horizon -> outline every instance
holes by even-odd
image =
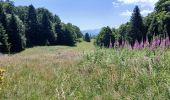
[[[141,10],[141,12],[142,16],[146,16],[146,15],[154,10],[154,7],[153,2],[154,4],[159,0],[106,0],[97,1],[99,0],[84,0],[86,1],[80,0],[76,0],[73,2],[70,0],[57,0],[59,1],[51,0],[47,0],[49,1],[43,0],[32,0],[26,1],[22,0],[13,0],[16,6],[27,6],[31,4],[35,6],[35,8],[44,7],[54,14],[58,15],[63,22],[66,23],[70,22],[71,23],[79,27],[82,31],[87,30],[91,30],[100,29],[105,26],[108,26],[118,28],[120,25],[129,21],[131,14],[135,5],[138,5]]]

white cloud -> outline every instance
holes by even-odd
[[[117,0],[119,3],[124,4],[128,4],[139,5],[145,7],[145,6],[154,8],[154,4],[159,1],[157,0]]]
[[[120,15],[123,16],[131,16],[132,15],[132,11],[126,10],[126,11],[121,13]],[[145,9],[141,11],[141,13],[144,17],[145,16],[153,11],[151,10],[147,10]]]

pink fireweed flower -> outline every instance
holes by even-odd
[[[112,43],[110,43],[109,46],[109,48],[112,48]]]
[[[157,37],[155,38],[154,38],[152,42],[152,46],[150,47],[155,48],[159,47],[159,46],[161,42],[159,38]]]
[[[166,41],[167,40],[163,39],[160,45],[160,48],[163,49],[166,47]]]
[[[140,46],[139,42],[136,40],[134,46],[133,47],[134,49],[138,49]]]
[[[113,46],[111,39],[110,37],[110,41],[109,48],[112,48]]]
[[[170,46],[170,42],[169,37],[166,37],[165,40],[165,46]]]

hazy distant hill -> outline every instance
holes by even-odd
[[[96,35],[99,34],[99,33],[101,29],[95,29],[91,30],[83,30],[82,32],[83,34],[88,33],[92,35]]]

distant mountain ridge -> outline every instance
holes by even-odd
[[[91,29],[87,30],[83,30],[82,32],[83,34],[88,33],[91,35],[98,35],[101,29]]]

